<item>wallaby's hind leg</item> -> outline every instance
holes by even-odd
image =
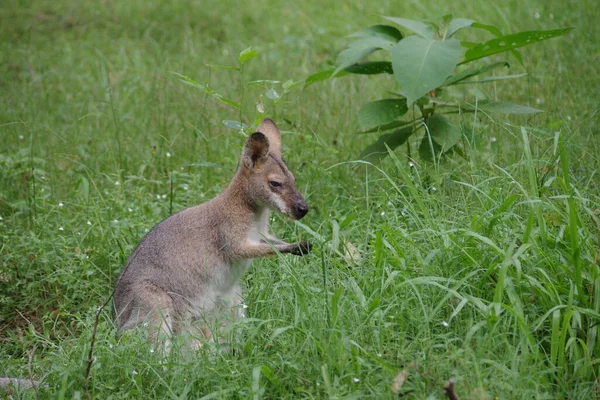
[[[184,326],[178,327],[178,334],[186,334],[189,348],[195,350],[202,348],[206,344],[210,344],[219,343],[222,349],[227,350],[226,344],[235,339],[235,333],[230,329],[226,329],[235,321],[246,316],[242,296],[242,290],[240,285],[235,285],[227,294],[223,295],[214,303],[214,307],[208,312],[200,312],[198,316],[194,318]],[[228,334],[228,338],[223,336]]]
[[[240,319],[246,318],[246,306],[243,300],[242,293],[242,287],[238,284],[233,288],[228,296],[224,300],[225,304],[230,310],[230,315],[232,315],[234,321]]]
[[[121,331],[140,326],[147,327],[148,336],[151,341],[164,348],[165,352],[169,352],[170,348],[171,337],[173,333],[173,326],[174,308],[172,298],[164,291],[151,282],[142,282],[133,290],[134,296],[130,303],[130,310],[129,317],[122,324]]]
[[[233,287],[229,293],[222,298],[218,315],[216,325],[219,330],[217,333],[218,337],[218,341],[224,351],[229,351],[231,346],[235,346],[235,342],[239,342],[240,329],[233,324],[238,320],[246,318],[246,306],[244,303],[242,296],[242,287],[238,284]]]

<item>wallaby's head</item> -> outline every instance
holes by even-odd
[[[279,129],[271,119],[265,119],[259,126],[256,133],[251,134],[245,144],[242,153],[240,167],[246,182],[246,192],[250,201],[257,205],[265,206],[298,220],[304,217],[308,211],[308,206],[296,187],[295,178],[283,160],[281,152],[281,135]]]

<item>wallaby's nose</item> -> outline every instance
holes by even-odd
[[[306,203],[301,203],[301,204],[297,206],[297,211],[298,219],[300,219],[304,217],[307,214],[308,210],[308,205],[307,207]]]

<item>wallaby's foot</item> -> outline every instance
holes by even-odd
[[[309,253],[312,249],[312,245],[309,241],[305,241],[297,244],[297,249],[292,251],[291,254],[301,256],[303,256]]]

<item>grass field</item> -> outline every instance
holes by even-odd
[[[482,0],[378,2],[171,1],[72,1],[5,0],[0,3],[0,376],[33,378],[46,384],[36,390],[0,389],[0,396],[23,398],[396,398],[390,387],[398,374],[407,371],[400,393],[410,398],[443,398],[443,384],[452,377],[460,399],[557,398],[590,399],[600,397],[600,337],[600,278],[598,260],[600,233],[599,51],[600,17],[595,1],[536,0],[491,2]],[[284,131],[284,156],[312,210],[300,224],[274,215],[273,230],[286,240],[310,240],[316,247],[309,256],[256,260],[244,279],[249,318],[231,327],[235,348],[227,353],[206,348],[190,356],[174,351],[167,357],[156,354],[140,335],[130,334],[116,340],[109,306],[100,315],[90,382],[83,386],[96,309],[108,299],[124,261],[148,228],[172,213],[210,198],[223,189],[236,168],[244,136],[224,126],[222,120],[240,120],[253,127],[265,115],[273,117]],[[346,77],[292,90],[273,105],[264,93],[272,89],[283,95],[283,81],[302,82],[308,75],[332,66],[347,34],[381,21],[379,15],[437,19],[448,13],[496,25],[506,32],[575,26],[571,34],[523,49],[526,69],[511,59],[511,73],[529,72],[526,78],[482,87],[494,96],[546,110],[532,118],[482,118],[474,125],[472,113],[456,117],[466,130],[460,145],[466,157],[454,156],[435,166],[407,158],[403,146],[378,167],[355,163],[359,153],[377,136],[359,135],[356,114],[362,104],[383,97],[394,78]],[[178,80],[171,72],[186,75],[243,104],[241,112]],[[239,72],[205,65],[236,65],[239,52],[251,45],[260,53]],[[276,80],[247,86],[243,81]],[[256,102],[261,101],[267,113],[258,112]]]

